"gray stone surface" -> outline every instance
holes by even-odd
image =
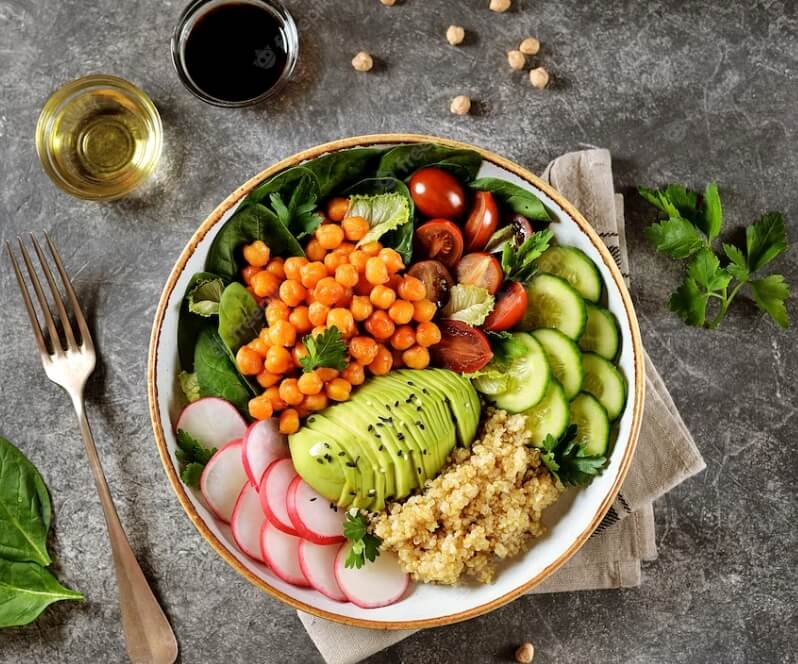
[[[471,622],[418,634],[370,662],[506,662],[518,641],[534,640],[540,662],[795,662],[797,645],[796,441],[798,437],[796,334],[780,330],[742,301],[716,332],[686,328],[664,306],[679,271],[645,244],[641,231],[653,215],[631,192],[631,186],[681,180],[697,187],[716,177],[732,228],[771,208],[784,211],[792,237],[798,237],[796,109],[798,105],[798,2],[699,1],[601,2],[516,0],[513,12],[501,16],[486,11],[487,0],[409,0],[388,9],[375,0],[291,0],[302,34],[302,63],[295,82],[281,99],[257,109],[230,111],[205,106],[182,89],[169,61],[169,35],[182,3],[169,1],[0,0],[0,239],[10,240],[23,231],[45,229],[55,236],[93,320],[103,361],[89,388],[90,416],[123,523],[178,635],[184,663],[309,662],[321,661],[292,610],[250,586],[223,563],[190,525],[164,478],[151,433],[145,393],[145,361],[151,321],[163,281],[197,224],[232,188],[265,166],[304,147],[343,136],[384,131],[428,132],[474,142],[538,169],[559,153],[590,143],[612,149],[618,186],[627,196],[633,291],[646,346],[667,381],[709,467],[656,504],[660,559],[645,566],[645,583],[639,589],[529,597]],[[30,627],[0,633],[0,662],[122,662],[124,657],[109,546],[70,405],[42,373],[7,260],[0,260],[3,312],[0,328],[0,429],[40,466],[53,495],[56,514],[53,543],[59,578],[87,593],[87,603],[54,606]],[[152,95],[164,118],[167,146],[155,181],[138,195],[110,204],[83,203],[60,192],[48,181],[35,158],[33,132],[38,112],[48,93],[71,78],[99,70],[134,80]],[[545,45],[537,61],[554,73],[551,89],[538,93],[506,65],[504,52],[531,33]],[[361,48],[373,52],[379,65],[369,76],[352,72],[348,60]],[[448,99],[464,92],[477,102],[470,118],[448,115]],[[470,32],[466,46],[454,50],[443,41],[448,24],[461,23]],[[798,253],[791,251],[778,266],[798,285]]]

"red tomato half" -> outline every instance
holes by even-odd
[[[425,258],[438,260],[450,269],[454,267],[462,256],[464,244],[463,236],[459,228],[451,222],[445,219],[435,219],[421,225],[416,229],[414,237],[416,250]]]
[[[496,296],[496,301],[493,309],[483,324],[483,328],[496,332],[508,330],[516,326],[522,319],[526,312],[528,301],[526,290],[519,282],[507,281]]]
[[[480,330],[460,321],[450,320],[443,320],[438,323],[442,336],[441,341],[429,348],[433,364],[453,371],[464,373],[469,373],[480,370],[492,359],[493,355],[486,335]]]
[[[441,217],[449,219],[457,219],[464,214],[466,206],[465,194],[462,185],[451,173],[440,168],[428,167],[414,173],[409,182],[409,188],[415,205],[422,214],[428,217]]]
[[[500,263],[493,255],[481,252],[466,254],[458,264],[456,270],[457,283],[470,284],[486,288],[491,294],[495,294],[501,287],[504,277]]]
[[[499,210],[494,198],[490,192],[478,191],[475,195],[473,208],[464,227],[465,243],[466,241],[465,251],[472,252],[483,250],[499,224]]]
[[[454,280],[449,271],[441,262],[434,260],[425,260],[412,265],[408,271],[408,274],[420,280],[424,284],[426,291],[426,298],[432,301],[440,308],[446,305],[449,299],[449,293],[454,284]]]

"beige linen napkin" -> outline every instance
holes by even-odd
[[[659,374],[646,354],[646,381],[645,410],[636,453],[620,493],[602,522],[587,543],[557,572],[529,592],[542,593],[638,586],[641,582],[641,561],[655,559],[653,501],[689,477],[701,471],[705,465]],[[623,197],[614,193],[610,153],[603,149],[590,149],[566,154],[551,162],[542,176],[579,210],[594,227],[611,252],[628,284],[629,273],[623,211]],[[344,626],[298,611],[299,617],[327,664],[353,664],[406,638],[416,630],[380,631]]]

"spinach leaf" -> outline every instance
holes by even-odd
[[[306,162],[301,166],[313,172],[316,177],[319,185],[320,198],[325,198],[332,194],[336,193],[369,175],[374,173],[380,158],[385,151],[381,148],[355,148],[331,153]]]
[[[240,375],[231,359],[227,348],[216,330],[212,328],[204,328],[199,334],[195,348],[194,367],[201,396],[206,397],[213,396],[221,398],[231,402],[244,413],[248,412],[247,407],[248,401],[254,394],[247,383]]]
[[[218,279],[218,275],[207,272],[199,272],[192,276],[188,283],[180,309],[177,334],[178,340],[178,351],[181,367],[187,372],[193,371],[195,345],[200,331],[206,327],[215,326],[215,323],[206,318],[191,311],[190,295],[200,284]]]
[[[303,256],[304,252],[297,240],[287,227],[283,225],[275,213],[260,203],[255,203],[237,210],[225,224],[214,240],[206,260],[206,270],[228,280],[236,279],[239,271],[237,253],[244,244],[257,240],[267,242],[274,256]]]
[[[474,190],[491,192],[500,203],[508,207],[514,212],[527,218],[547,222],[552,219],[547,209],[535,194],[517,185],[501,179],[487,177],[472,181],[469,185]]]
[[[409,221],[383,235],[380,240],[383,246],[394,248],[401,255],[405,265],[409,265],[412,255],[412,246],[414,226],[414,203],[408,188],[401,180],[390,177],[383,178],[370,178],[362,180],[346,191],[344,195],[376,195],[390,193],[399,193],[407,200],[409,212]]]
[[[435,166],[449,171],[467,183],[475,179],[482,163],[482,156],[473,150],[453,148],[433,143],[422,143],[397,146],[389,150],[381,159],[376,173],[377,177],[393,177],[404,180],[418,169],[429,166]]]
[[[260,203],[271,209],[282,223],[298,240],[313,232],[323,220],[323,216],[316,211],[319,195],[319,183],[314,173],[305,167],[299,166],[287,170],[273,177],[253,190],[245,200],[241,207],[251,203]]]
[[[16,561],[29,561],[49,566],[51,559],[47,551],[46,541],[52,518],[51,504],[45,484],[36,468],[14,445],[0,436],[0,557]]]
[[[256,300],[243,285],[237,282],[233,282],[227,286],[222,294],[219,304],[219,318],[218,331],[219,335],[233,356],[241,346],[255,338],[264,324],[264,315]]]
[[[220,278],[216,278],[202,281],[188,293],[189,312],[205,317],[210,317],[219,314],[219,303],[225,286],[224,281]]]
[[[13,561],[0,558],[0,627],[7,627],[25,625],[35,620],[48,605],[61,600],[83,600],[84,596],[61,585],[49,571],[36,563]]]

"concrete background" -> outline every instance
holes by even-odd
[[[745,301],[736,305],[717,332],[687,328],[666,309],[666,298],[679,281],[679,270],[645,243],[641,231],[654,215],[632,192],[633,185],[683,181],[698,188],[717,178],[726,211],[727,233],[771,209],[784,211],[792,238],[798,236],[796,109],[798,105],[798,2],[515,0],[511,14],[487,12],[488,0],[408,0],[390,9],[373,0],[290,0],[302,34],[302,61],[294,83],[277,102],[238,112],[205,106],[181,87],[169,61],[169,37],[182,3],[167,1],[0,0],[0,240],[39,228],[54,234],[92,319],[104,361],[91,383],[89,413],[123,523],[177,633],[184,663],[321,661],[293,611],[250,586],[222,562],[191,526],[165,480],[151,435],[145,392],[145,356],[156,299],[174,260],[202,218],[239,183],[270,163],[302,148],[347,135],[391,131],[434,133],[480,144],[538,170],[556,155],[588,143],[612,149],[617,187],[626,194],[633,292],[646,346],[669,386],[708,463],[708,469],[656,504],[659,560],[645,566],[645,584],[639,589],[529,597],[471,622],[421,633],[369,660],[380,662],[506,662],[519,641],[533,640],[538,662],[795,662],[798,645],[796,501],[798,420],[796,333],[779,329]],[[30,627],[0,632],[0,662],[122,662],[125,657],[105,529],[71,408],[59,390],[44,379],[7,260],[0,260],[3,311],[0,323],[0,432],[23,448],[42,471],[52,493],[56,513],[53,546],[59,578],[88,595],[87,603],[55,605]],[[89,72],[115,73],[140,85],[153,97],[163,116],[167,146],[155,180],[137,195],[111,204],[84,203],[64,195],[45,178],[33,150],[37,113],[50,92],[66,81]],[[552,88],[540,93],[506,65],[504,52],[532,33],[545,45],[537,59],[553,73]],[[380,66],[370,75],[355,74],[348,62],[360,48],[373,52]],[[460,92],[473,95],[476,111],[466,118],[448,114],[448,100]],[[442,36],[451,22],[469,30],[467,45],[454,50]],[[798,285],[798,253],[779,259],[778,270]]]

